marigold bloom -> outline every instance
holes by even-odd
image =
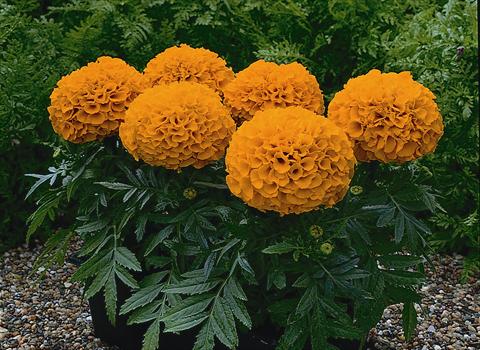
[[[280,107],[299,106],[320,114],[324,113],[324,105],[323,96],[316,78],[308,72],[304,66],[298,63],[283,64],[279,65],[275,63],[260,60],[255,62],[245,69],[237,74],[235,79],[224,89],[225,104],[231,108],[233,118],[240,123],[246,120],[250,120],[257,111],[265,110],[269,108]]]
[[[193,48],[185,44],[183,44],[178,47],[170,47],[149,61],[144,71],[144,77],[150,87],[160,84],[168,84],[173,82],[184,81],[196,82],[207,86],[220,93],[227,83],[231,81],[234,77],[233,71],[226,66],[226,61],[221,58],[215,53],[209,50],[202,48]]]
[[[235,124],[229,113],[227,108],[222,105],[220,98],[214,91],[201,84],[188,82],[181,82],[168,85],[160,85],[148,89],[143,93],[132,103],[120,128],[120,137],[126,149],[136,160],[141,159],[150,165],[161,166],[171,169],[177,169],[191,165],[197,168],[201,168],[210,162],[221,158],[235,128]]]
[[[354,142],[355,154],[358,160],[364,161],[379,160],[383,162],[395,162],[400,163],[416,159],[435,150],[438,141],[443,134],[443,122],[437,106],[434,100],[435,96],[431,91],[413,79],[410,72],[394,73],[382,73],[378,70],[371,70],[368,74],[349,80],[342,91],[337,93],[329,106],[328,117],[343,129]]]
[[[143,89],[142,76],[138,71],[120,59],[104,56],[60,79],[50,97],[51,104],[48,110],[54,131],[68,141],[75,143],[83,143],[104,138],[117,132],[119,125],[124,119],[125,112],[129,105]]]
[[[244,123],[234,134],[226,154],[227,184],[233,194],[239,197],[249,205],[262,211],[271,210],[284,214],[305,212],[316,209],[321,205],[331,207],[343,198],[353,175],[355,160],[351,143],[343,131],[327,119],[301,107],[290,107],[270,109],[259,112],[251,120]]]

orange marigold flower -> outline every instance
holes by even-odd
[[[330,207],[342,199],[346,193],[354,171],[355,160],[351,143],[344,132],[329,120],[301,107],[290,107],[270,109],[259,112],[249,121],[242,124],[233,136],[226,154],[227,184],[231,192],[249,205],[262,211],[271,210],[284,214],[305,212],[316,209],[321,205]]]
[[[375,69],[366,74],[349,80],[342,91],[338,92],[329,105],[328,118],[341,127],[354,142],[354,148],[357,159],[361,161],[379,160],[383,162],[395,162],[400,163],[416,159],[435,150],[438,141],[443,134],[443,122],[436,103],[434,94],[428,89],[413,79],[410,72],[394,73],[383,73]]]
[[[188,82],[181,82],[168,85],[159,85],[148,89],[133,102],[126,114],[125,122],[120,126],[120,137],[125,147],[136,160],[141,159],[150,165],[161,166],[171,169],[177,169],[191,165],[197,168],[201,168],[210,162],[221,158],[235,129],[235,124],[229,113],[227,108],[222,105],[219,95],[209,88],[201,84]]]
[[[75,143],[82,143],[101,139],[117,132],[120,124],[124,119],[125,112],[129,105],[143,89],[143,80],[141,74],[122,60],[105,56],[63,77],[58,82],[50,97],[51,104],[48,110],[54,131],[68,141]]]
[[[231,108],[233,118],[240,123],[246,120],[250,120],[257,111],[264,110],[269,108],[280,107],[299,106],[323,115],[324,108],[323,94],[315,77],[309,73],[305,67],[298,63],[283,64],[279,65],[275,63],[259,60],[237,74],[236,77],[224,90],[225,104]]]
[[[226,61],[221,58],[215,53],[209,50],[202,48],[193,48],[185,44],[183,44],[178,47],[170,47],[149,61],[144,71],[144,76],[147,82],[150,87],[160,84],[168,84],[173,82],[184,81],[196,82],[207,86],[220,93],[227,83],[231,81],[234,77],[233,71],[226,66]]]

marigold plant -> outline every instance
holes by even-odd
[[[322,205],[330,207],[342,199],[346,192],[354,171],[355,160],[350,142],[344,132],[329,120],[301,107],[288,107],[271,109],[257,113],[251,121],[245,122],[234,134],[225,158],[228,175],[226,181],[232,193],[241,198],[249,205],[263,211],[272,210],[283,214],[308,212]]]
[[[283,64],[279,65],[275,63],[260,60],[255,62],[245,69],[237,74],[235,79],[224,89],[225,104],[231,108],[233,118],[240,123],[246,120],[250,120],[256,112],[270,108],[279,107],[299,106],[323,115],[324,108],[323,94],[315,77],[309,73],[305,67],[298,63]]]
[[[120,137],[125,147],[136,160],[141,159],[151,165],[174,169],[192,165],[196,168],[200,168],[212,161],[217,160],[223,156],[231,136],[235,129],[235,124],[229,113],[227,108],[223,106],[218,95],[211,89],[201,84],[189,82],[181,82],[168,85],[161,85],[148,89],[133,102],[126,115],[125,121],[120,128]]]
[[[117,132],[120,124],[124,119],[125,112],[130,104],[143,89],[142,76],[137,70],[120,59],[105,56],[63,77],[57,84],[50,97],[51,104],[48,110],[53,128],[57,134],[69,141],[75,143],[83,143],[104,138]]]
[[[160,84],[168,84],[173,82],[184,81],[196,82],[207,86],[220,93],[227,83],[231,81],[234,77],[233,71],[227,67],[226,62],[214,52],[203,48],[193,48],[185,44],[178,46],[169,48],[164,51],[149,61],[144,71],[144,76],[149,86],[154,86]]]
[[[432,92],[421,84],[413,80],[410,72],[394,73],[383,73],[375,69],[366,74],[349,80],[342,91],[337,93],[329,106],[328,117],[335,123],[340,126],[355,143],[355,154],[358,160],[363,161],[379,160],[383,162],[394,162],[401,163],[413,160],[434,151],[438,141],[443,134],[443,122]]]

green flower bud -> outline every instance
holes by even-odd
[[[328,255],[330,255],[332,252],[334,248],[332,244],[327,242],[325,243],[324,243],[320,246],[320,250],[323,254]]]
[[[323,234],[323,230],[320,226],[316,225],[311,225],[309,229],[309,233],[312,237],[316,239],[322,236]]]
[[[364,187],[356,185],[358,186],[353,186],[350,188],[350,192],[354,195],[361,195],[359,194],[363,193],[363,188]]]
[[[184,190],[183,195],[186,199],[192,200],[197,196],[197,192],[194,188],[190,187],[189,187]]]

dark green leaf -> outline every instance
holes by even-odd
[[[116,322],[117,302],[117,287],[115,278],[115,274],[112,269],[105,285],[104,292],[105,302],[107,314],[109,320],[114,327]]]
[[[146,256],[152,252],[157,246],[171,235],[175,227],[174,225],[171,225],[167,226],[157,233],[149,243],[147,247],[144,255]]]
[[[405,218],[403,214],[399,213],[396,218],[395,223],[395,231],[394,229],[395,235],[395,241],[398,245],[401,242],[405,231]]]
[[[214,348],[214,331],[212,326],[212,322],[208,321],[207,321],[201,329],[198,334],[196,340],[193,350],[213,350]]]
[[[115,251],[115,258],[116,262],[128,269],[130,269],[136,271],[141,271],[141,266],[135,255],[127,248],[125,247],[118,247]]]
[[[109,189],[116,190],[128,190],[132,188],[132,186],[127,184],[116,182],[95,182],[95,184],[98,184],[105,187]]]
[[[160,321],[157,319],[150,325],[147,331],[144,336],[142,350],[154,350],[158,349],[159,345],[160,329]]]
[[[402,323],[405,336],[405,338],[407,341],[411,339],[414,333],[417,323],[417,314],[414,305],[414,303],[410,302],[406,303],[405,303],[403,308],[402,315]]]
[[[204,312],[196,314],[192,315],[166,322],[164,332],[178,332],[192,328],[198,325],[210,316]]]
[[[206,281],[202,276],[198,278],[193,278],[181,281],[177,283],[170,285],[163,290],[164,293],[183,294],[191,294],[189,295],[205,293],[216,287],[220,282],[219,280],[211,281]]]
[[[122,306],[119,314],[125,314],[129,312],[145,305],[149,303],[155,299],[161,292],[161,288],[157,285],[152,285],[139,290],[126,300]]]
[[[115,268],[115,272],[118,278],[125,284],[130,287],[135,289],[139,288],[139,286],[137,282],[134,278],[125,268],[118,264]]]
[[[282,242],[275,244],[268,247],[262,250],[263,253],[268,254],[283,254],[288,253],[298,248],[298,247],[289,243],[285,242]]]
[[[217,297],[214,304],[211,317],[212,327],[217,338],[226,346],[230,348],[235,348],[238,344],[238,338],[236,330],[234,318],[232,313],[226,300],[222,297]]]

